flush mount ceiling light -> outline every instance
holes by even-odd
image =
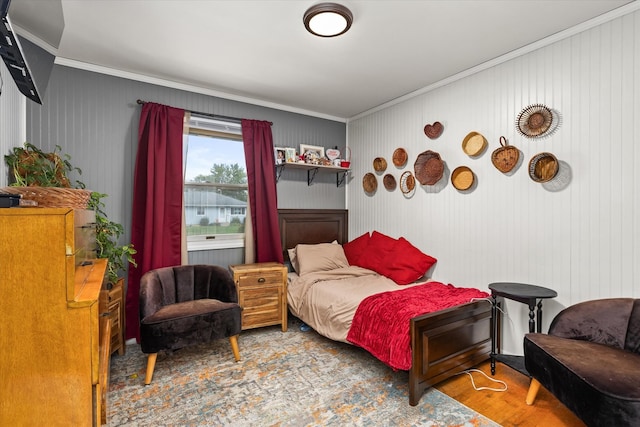
[[[306,28],[310,33],[320,37],[334,37],[345,33],[350,27],[353,21],[353,15],[349,9],[342,5],[334,3],[320,3],[309,8],[304,14],[303,21]]]

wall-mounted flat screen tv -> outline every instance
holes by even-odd
[[[43,14],[42,8],[43,2],[35,0],[0,0],[0,54],[19,91],[34,102],[41,104],[55,60],[55,55],[17,33],[15,28],[20,28],[32,35],[38,33],[31,30],[34,24],[38,25],[37,21],[42,20]],[[60,0],[47,0],[44,5],[55,8],[55,13],[46,15],[50,22],[52,17],[60,21],[52,24],[59,34],[54,34],[51,40],[41,40],[41,42],[57,49],[64,26],[61,4]]]

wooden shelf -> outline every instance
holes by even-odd
[[[295,163],[291,162],[289,163],[279,164],[275,165],[276,169],[276,182],[278,182],[282,173],[285,168],[307,170],[307,184],[310,186],[318,172],[329,173],[336,173],[336,183],[338,187],[345,181],[350,169],[336,166],[331,166],[317,165],[302,163]]]

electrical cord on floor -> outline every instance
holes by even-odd
[[[486,390],[492,391],[501,392],[507,391],[508,387],[505,381],[494,379],[490,377],[482,371],[477,369],[469,369],[455,374],[457,375],[466,374],[470,377],[473,388],[477,391]],[[477,372],[483,375],[484,377],[493,382],[498,383],[504,386],[504,388],[481,387],[477,387],[473,377],[472,372]]]

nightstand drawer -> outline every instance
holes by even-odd
[[[267,272],[259,272],[251,274],[242,274],[238,276],[237,281],[237,286],[242,288],[247,287],[277,285],[275,286],[280,286],[283,280],[282,273],[278,272],[269,271]]]

